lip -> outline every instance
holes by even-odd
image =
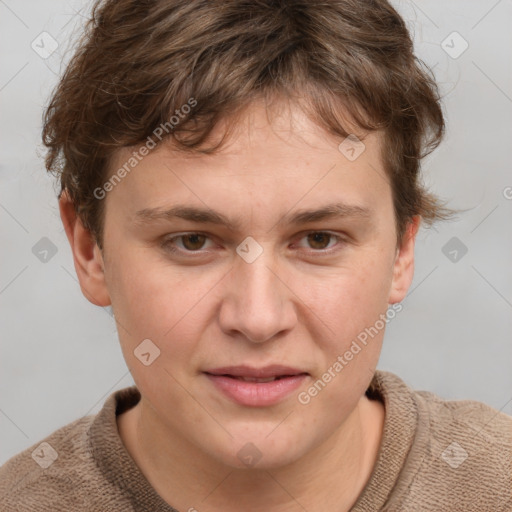
[[[299,369],[281,365],[272,365],[261,368],[255,368],[244,365],[218,368],[203,372],[219,391],[233,401],[241,405],[255,407],[262,407],[277,404],[287,397],[302,384],[309,374]],[[250,382],[237,379],[237,377],[256,378],[264,379],[278,376],[277,380],[265,382]]]
[[[292,367],[281,365],[270,365],[260,368],[256,368],[246,365],[239,365],[237,366],[233,366],[217,368],[205,371],[205,373],[216,375],[230,375],[236,377],[266,378],[287,375],[296,375],[306,373],[305,371]]]

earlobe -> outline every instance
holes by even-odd
[[[87,299],[93,304],[104,307],[110,305],[111,303],[106,284],[104,270],[104,264],[102,254],[89,230],[85,229],[81,221],[75,212],[73,204],[67,192],[64,190],[59,199],[59,206],[60,214],[72,252],[76,271],[82,292]]]
[[[412,282],[414,274],[414,249],[416,236],[420,225],[421,217],[417,215],[412,218],[407,225],[401,246],[397,250],[397,254],[394,262],[392,283],[388,303],[393,304],[400,302],[404,299]]]

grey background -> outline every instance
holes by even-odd
[[[424,164],[424,181],[453,207],[469,209],[456,221],[437,225],[433,230],[422,229],[417,240],[415,279],[401,311],[388,327],[379,368],[395,372],[416,389],[428,389],[448,399],[475,399],[512,414],[512,280],[511,263],[512,235],[510,227],[512,201],[511,145],[512,109],[512,1],[500,0],[394,2],[413,31],[417,54],[432,67],[442,88],[448,127],[446,141]],[[1,320],[0,397],[0,464],[65,424],[87,414],[96,413],[110,393],[133,383],[119,348],[115,324],[109,310],[93,306],[81,295],[70,250],[58,213],[56,186],[43,168],[40,137],[42,109],[69,54],[70,33],[78,31],[91,3],[59,0],[29,1],[0,0],[0,141],[0,228],[1,246],[0,287]],[[45,30],[60,44],[55,52],[44,60],[30,46]],[[43,262],[38,249],[44,236],[55,246]],[[468,42],[468,49],[455,59],[444,50],[459,53],[463,42],[454,31]],[[462,243],[468,251],[462,256]]]

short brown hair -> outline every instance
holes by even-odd
[[[236,119],[236,115],[258,98],[280,97],[297,101],[312,120],[332,134],[345,137],[351,133],[342,126],[341,110],[347,112],[359,127],[366,131],[383,129],[383,162],[390,181],[393,196],[398,244],[402,239],[407,223],[416,214],[429,223],[448,218],[454,213],[424,188],[420,180],[420,160],[438,145],[444,133],[444,120],[437,86],[430,70],[413,53],[413,43],[403,20],[391,5],[384,0],[205,0],[97,0],[72,58],[49,103],[44,115],[43,142],[47,146],[46,169],[60,177],[61,192],[67,191],[82,222],[102,248],[104,201],[96,198],[94,191],[106,182],[110,158],[117,149],[142,143],[179,108],[194,98],[197,106],[162,139],[172,139],[180,150],[212,153],[222,145],[205,146],[210,133],[220,120]]]

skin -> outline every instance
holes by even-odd
[[[358,334],[374,324],[389,306],[404,299],[413,277],[415,240],[420,218],[411,219],[401,245],[397,246],[391,189],[381,163],[381,133],[374,132],[365,137],[365,151],[352,163],[337,149],[341,140],[321,130],[294,105],[274,109],[271,120],[263,103],[254,103],[246,110],[229,142],[218,154],[197,156],[175,151],[168,143],[153,150],[107,195],[103,253],[79,221],[66,194],[61,197],[60,209],[83,294],[95,305],[113,307],[124,357],[142,397],[138,405],[118,417],[119,434],[132,458],[161,497],[178,510],[223,511],[245,510],[299,511],[349,510],[368,482],[379,451],[385,416],[383,405],[364,396],[377,364],[384,334],[384,328],[305,406],[298,402],[298,393],[308,389],[349,347]],[[216,367],[244,364],[259,368],[273,363],[288,365],[309,373],[303,386],[280,403],[266,407],[249,407],[234,403],[218,391],[202,372]],[[141,209],[179,204],[210,208],[240,223],[240,230],[177,219],[137,225],[134,214]],[[339,217],[296,226],[285,223],[284,215],[340,201],[370,208],[370,217]],[[264,251],[253,263],[246,263],[235,250],[248,235],[255,239]],[[151,339],[161,354],[147,367],[133,353],[143,339]],[[236,453],[249,442],[262,454],[255,466],[244,466]],[[162,246],[165,237],[200,231],[206,239],[177,239],[170,245],[184,252],[180,255]],[[122,149],[112,159],[112,172],[130,157],[130,149]],[[319,231],[335,235],[315,242],[306,235]],[[223,134],[223,124],[217,125],[213,137]]]

